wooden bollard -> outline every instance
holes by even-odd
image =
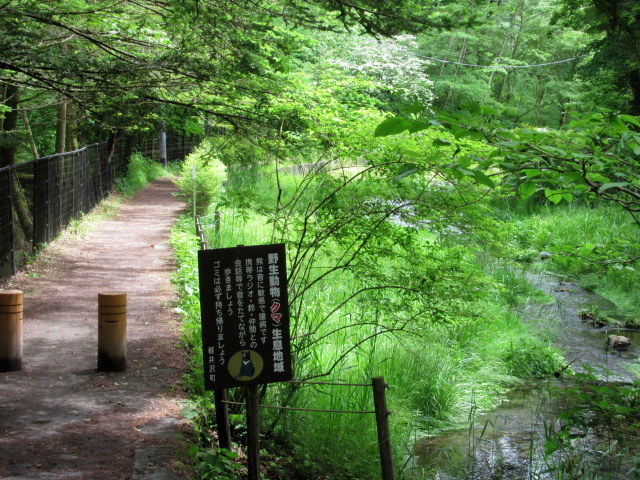
[[[97,371],[113,371],[120,372],[126,370],[126,316],[127,294],[124,292],[106,292],[98,294],[98,360]]]
[[[23,343],[22,336],[23,310],[23,292],[16,290],[7,290],[5,291],[0,291],[0,372],[16,371],[22,369],[22,347]]]

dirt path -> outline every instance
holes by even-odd
[[[0,373],[0,479],[90,479],[100,480],[139,479],[158,480],[183,478],[176,463],[180,446],[180,431],[184,429],[179,414],[184,395],[178,383],[186,368],[184,354],[178,347],[176,316],[169,305],[173,297],[169,277],[172,270],[172,255],[167,243],[169,231],[177,215],[184,206],[171,195],[176,190],[170,180],[163,179],[154,183],[123,206],[116,218],[99,223],[87,236],[49,247],[43,254],[44,260],[31,275],[21,274],[11,281],[10,288],[24,290],[24,368],[22,372]],[[128,370],[122,373],[97,373],[97,292],[124,290],[128,295]]]

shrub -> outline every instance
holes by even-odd
[[[226,180],[226,169],[224,165],[220,160],[214,146],[210,140],[204,140],[185,160],[180,177],[176,182],[189,206],[193,211],[194,191],[194,182],[195,184],[195,191],[196,213],[199,215],[205,214],[209,206],[219,200],[223,189],[223,184]],[[196,169],[196,174],[195,183],[192,175],[194,165]]]
[[[146,186],[149,182],[154,180],[166,173],[162,166],[158,163],[150,159],[144,157],[139,153],[135,153],[131,156],[126,176],[122,178],[116,179],[116,190],[131,196]]]
[[[549,377],[564,366],[563,358],[553,349],[539,340],[533,339],[525,339],[517,343],[511,343],[503,355],[503,360],[507,368],[507,373],[516,377],[523,379],[540,378]]]

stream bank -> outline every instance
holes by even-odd
[[[477,415],[472,409],[468,428],[419,439],[415,445],[416,465],[429,479],[442,480],[482,479],[507,480],[558,478],[555,467],[562,461],[559,454],[545,455],[545,441],[559,426],[558,416],[569,407],[561,400],[563,390],[574,387],[576,383],[570,377],[537,381],[512,391],[494,411]],[[574,372],[593,373],[603,385],[629,384],[637,380],[633,366],[637,362],[640,343],[640,331],[626,328],[612,327],[596,328],[582,319],[581,314],[585,308],[595,309],[619,320],[624,324],[626,319],[618,315],[614,304],[597,294],[581,289],[576,283],[547,272],[526,274],[528,281],[555,300],[547,305],[529,304],[520,311],[524,319],[536,326],[547,328],[551,325],[555,344],[561,349]],[[616,458],[607,459],[598,452],[599,439],[589,435],[578,443],[582,461],[587,460],[599,465],[598,469],[606,472],[605,478],[615,479],[629,478],[620,468],[606,462]],[[606,344],[608,335],[623,335],[631,339],[632,347],[620,352],[607,349]]]

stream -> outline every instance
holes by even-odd
[[[560,380],[542,380],[508,393],[503,402],[493,411],[472,416],[471,427],[419,439],[415,445],[416,464],[423,478],[437,480],[500,480],[551,479],[558,478],[549,468],[556,459],[543,456],[545,429],[556,422],[556,415],[563,408],[557,398],[558,389],[566,388],[566,381]],[[638,378],[628,370],[629,363],[636,363],[640,347],[640,330],[604,327],[598,328],[582,320],[581,311],[586,308],[601,312],[624,323],[626,319],[616,315],[614,304],[597,294],[581,289],[577,284],[548,273],[528,273],[527,278],[532,284],[555,299],[553,303],[546,305],[527,305],[521,315],[535,325],[552,325],[555,331],[555,343],[564,353],[566,360],[574,371],[583,372],[586,365],[605,367],[597,370],[598,377],[605,382],[629,383]],[[621,352],[606,351],[607,335],[622,335],[630,338],[633,346],[628,350]],[[615,474],[615,467],[611,467],[605,478],[624,478]],[[589,446],[585,444],[586,455],[596,455]]]

